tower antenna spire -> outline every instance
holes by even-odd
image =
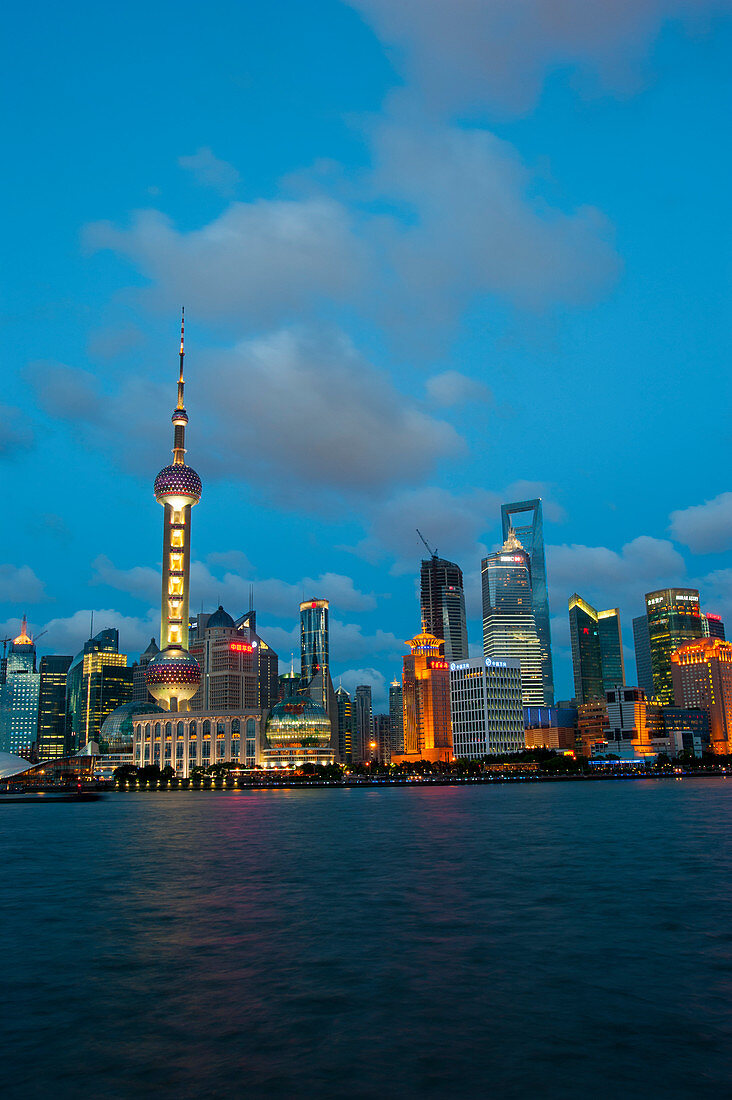
[[[181,310],[181,328],[179,358],[179,371],[177,404],[173,414],[174,436],[173,459],[174,465],[185,465],[185,429],[188,419],[184,402],[184,358],[185,354],[184,347],[184,306]]]

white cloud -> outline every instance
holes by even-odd
[[[465,450],[463,440],[450,424],[424,410],[418,402],[396,389],[389,377],[368,364],[344,335],[283,330],[266,337],[242,342],[229,350],[198,353],[195,419],[189,435],[196,441],[190,459],[207,478],[240,476],[256,488],[263,482],[285,500],[303,500],[303,489],[308,492],[308,507],[317,506],[318,490],[380,492],[389,486],[417,480],[438,463]],[[80,422],[91,428],[82,434],[87,445],[108,449],[109,432],[125,422],[124,445],[113,456],[127,469],[147,473],[160,461],[160,429],[169,415],[171,391],[146,377],[125,374],[117,393],[103,395],[100,381],[88,372],[61,365],[48,365],[44,370],[29,367],[28,374],[41,407],[51,415],[70,421],[77,432]]]
[[[0,458],[12,458],[25,453],[34,443],[34,433],[28,422],[28,414],[15,407],[0,405]]]
[[[683,584],[686,576],[686,566],[682,557],[670,541],[644,536],[640,536],[623,546],[620,552],[603,547],[591,547],[577,544],[546,547],[549,591],[555,611],[562,616],[566,613],[567,600],[572,593],[576,592],[599,608],[621,606],[636,607],[635,615],[642,613],[644,592],[671,585]]]
[[[110,249],[128,258],[154,286],[138,292],[162,309],[178,309],[182,300],[193,317],[210,320],[233,319],[240,326],[277,323],[308,315],[321,300],[343,301],[362,291],[365,272],[365,253],[353,231],[347,210],[339,203],[324,196],[299,200],[261,200],[251,203],[233,202],[220,216],[201,228],[187,232],[177,230],[169,219],[155,210],[138,211],[127,230],[103,222],[87,226],[84,239],[89,250]]]
[[[453,406],[465,404],[488,404],[492,402],[493,398],[491,391],[483,382],[453,370],[449,370],[428,378],[426,385],[426,390],[429,397],[437,406]]]
[[[20,567],[10,564],[0,564],[0,601],[11,603],[36,604],[48,599],[44,584],[30,567],[26,565]]]
[[[179,166],[192,174],[197,183],[202,186],[209,187],[226,196],[233,194],[240,179],[240,175],[237,169],[229,163],[215,156],[209,147],[201,147],[192,155],[179,157],[178,162]]]
[[[732,548],[732,492],[725,492],[703,504],[672,512],[670,516],[670,531],[673,537],[695,553],[723,552]]]
[[[375,167],[370,184],[377,196],[406,205],[410,217],[383,233],[395,288],[407,288],[404,295],[388,286],[394,317],[407,304],[422,325],[451,324],[460,311],[484,295],[493,295],[527,309],[542,309],[559,302],[575,306],[590,304],[618,275],[619,261],[611,243],[610,224],[597,209],[585,206],[567,213],[541,198],[536,173],[524,163],[515,148],[489,131],[418,122],[411,118],[390,118],[372,128]]]
[[[451,425],[423,411],[411,398],[397,391],[389,379],[366,362],[344,336],[322,334],[319,338],[299,332],[281,331],[269,337],[243,342],[233,350],[212,355],[205,398],[209,417],[218,419],[216,437],[226,441],[226,454],[221,456],[222,471],[231,471],[232,457],[238,456],[254,482],[259,475],[280,486],[282,491],[317,488],[369,492],[422,477],[432,465],[463,450],[463,441]]]
[[[360,685],[370,685],[372,689],[372,710],[374,714],[388,712],[388,683],[383,674],[373,667],[347,669],[337,678],[336,687],[340,684],[354,697],[356,687]]]
[[[190,587],[192,609],[203,605],[208,611],[221,603],[235,619],[246,610],[249,604],[249,586],[254,585],[255,606],[260,615],[299,620],[299,605],[303,598],[315,597],[329,599],[332,612],[372,610],[376,605],[376,596],[357,590],[351,577],[333,572],[323,573],[316,577],[305,577],[293,584],[276,578],[257,579],[245,556],[238,551],[209,554],[208,563],[247,565],[248,571],[242,574],[228,570],[219,576],[212,572],[208,564],[198,561],[191,562]],[[94,572],[92,583],[105,585],[156,605],[160,598],[160,570],[146,566],[136,566],[129,569],[119,569],[102,554],[92,564]]]
[[[593,3],[588,0],[398,0],[345,0],[374,25],[378,35],[399,49],[392,55],[423,103],[434,109],[452,109],[489,104],[513,112],[526,112],[537,100],[546,76],[565,65],[596,77],[605,85],[623,91],[636,85],[646,56],[663,23],[676,18],[697,19],[705,14],[728,9],[728,0],[615,0]]]
[[[128,654],[130,663],[146,648],[152,635],[159,639],[160,619],[159,611],[152,611],[145,617],[131,617],[112,609],[94,609],[93,631],[95,635],[103,629],[118,628],[120,637],[120,651]],[[90,635],[91,608],[75,612],[72,616],[51,619],[43,626],[47,632],[43,639],[41,648],[54,653],[74,655],[79,652]]]

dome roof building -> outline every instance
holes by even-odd
[[[308,696],[296,695],[280,700],[272,709],[266,722],[263,761],[265,767],[301,767],[304,763],[329,764],[334,763],[334,752],[331,746],[332,731],[330,721],[323,706]]]
[[[149,702],[133,701],[121,705],[109,714],[102,724],[100,732],[100,743],[101,751],[106,754],[133,753],[133,730],[132,721],[135,716],[139,714],[166,713],[163,708]]]
[[[218,629],[226,629],[235,630],[236,626],[235,622],[231,616],[227,613],[220,604],[216,611],[211,615],[206,624],[205,630]]]

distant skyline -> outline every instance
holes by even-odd
[[[471,652],[481,653],[480,559],[501,545],[500,504],[539,495],[543,500],[556,698],[573,695],[567,599],[575,591],[596,607],[620,607],[628,678],[635,679],[631,619],[643,612],[643,593],[669,585],[699,587],[703,606],[732,622],[730,447],[730,147],[732,4],[727,0],[638,0],[632,5],[588,5],[582,0],[513,0],[509,27],[503,0],[333,0],[141,5],[135,0],[122,11],[81,2],[72,13],[49,3],[9,12],[5,84],[7,169],[2,178],[7,259],[2,286],[3,395],[0,401],[0,460],[7,536],[0,557],[0,631],[17,635],[24,612],[43,652],[77,653],[90,630],[114,625],[133,659],[160,630],[160,514],[151,483],[169,457],[180,305],[186,306],[187,455],[205,485],[192,521],[191,609],[245,611],[253,583],[258,628],[286,665],[299,650],[299,602],[304,597],[328,598],[333,682],[373,684],[377,711],[419,625],[420,531],[464,572]]]

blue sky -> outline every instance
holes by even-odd
[[[731,3],[721,0],[644,0],[597,7],[580,0],[334,0],[213,3],[28,6],[9,15],[10,50],[5,63],[5,257],[1,310],[4,382],[0,408],[0,470],[5,495],[6,538],[0,556],[0,629],[11,634],[25,611],[48,651],[75,652],[88,632],[90,610],[99,626],[116,624],[131,656],[157,631],[161,516],[150,485],[170,453],[179,307],[186,302],[189,458],[204,480],[204,497],[194,512],[192,606],[243,611],[251,581],[263,632],[287,663],[297,643],[297,605],[303,593],[331,599],[333,672],[348,687],[371,681],[378,704],[419,621],[415,584],[421,553],[415,526],[466,571],[472,644],[480,645],[478,562],[498,544],[500,501],[535,494],[544,499],[557,692],[572,695],[565,600],[575,589],[599,606],[621,606],[628,654],[644,591],[667,584],[698,584],[704,606],[732,618],[732,495],[729,477]]]

